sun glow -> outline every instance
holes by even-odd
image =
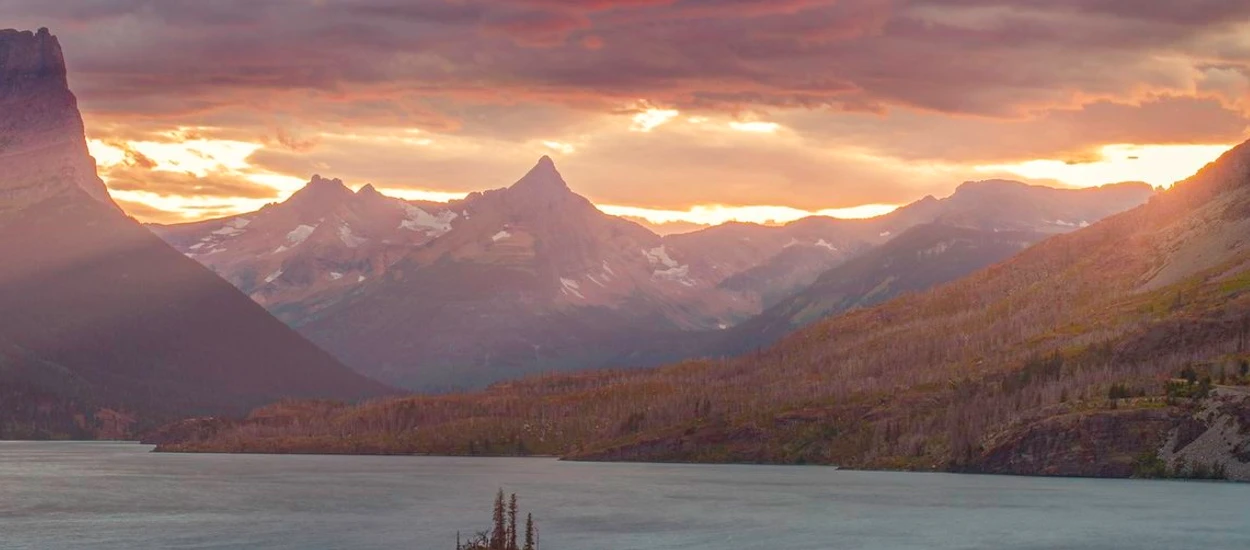
[[[264,146],[258,144],[238,141],[197,139],[178,142],[151,141],[109,142],[94,139],[89,141],[90,152],[96,159],[102,176],[108,184],[110,171],[138,166],[148,170],[184,173],[200,177],[227,175],[274,189],[274,198],[260,199],[168,194],[145,190],[112,189],[113,196],[122,201],[142,204],[183,217],[189,221],[253,211],[275,200],[284,200],[305,184],[305,179],[260,169],[249,162],[249,157]],[[733,221],[766,224],[780,224],[815,215],[852,219],[878,216],[897,209],[897,205],[870,204],[846,208],[835,208],[810,211],[792,207],[759,205],[755,206],[699,205],[685,210],[670,210],[621,205],[601,205],[600,209],[609,214],[642,218],[657,224],[680,221],[704,225],[715,225]],[[380,189],[383,194],[403,199],[436,202],[450,202],[465,198],[468,193],[406,188],[389,187]],[[652,109],[635,115],[636,131],[649,131],[675,118],[678,112]],[[729,127],[742,132],[772,133],[780,126],[766,122],[732,122]],[[540,142],[548,149],[567,154],[576,150],[573,145],[553,140]]]
[[[730,128],[741,132],[760,133],[765,133],[769,134],[774,133],[782,127],[778,124],[773,122],[763,122],[759,121],[747,122],[739,122],[735,121],[729,123]]]
[[[825,209],[814,211],[782,206],[746,206],[702,205],[694,206],[686,210],[670,210],[611,205],[600,205],[599,210],[612,215],[642,218],[652,223],[689,222],[704,225],[717,225],[730,222],[741,222],[765,224],[782,224],[813,216],[826,216],[847,219],[858,219],[874,217],[886,214],[897,209],[898,205],[871,204],[853,207]]]
[[[1049,179],[1079,187],[1089,187],[1124,181],[1141,181],[1158,186],[1168,186],[1190,176],[1229,149],[1230,145],[1146,145],[1115,144],[1101,147],[1101,158],[1092,162],[1071,163],[1058,160],[1034,160],[1016,164],[979,166],[977,170],[985,172],[1006,172],[1032,179]]]
[[[303,179],[256,168],[247,159],[264,146],[260,144],[227,140],[193,139],[182,141],[146,141],[112,142],[92,139],[88,141],[88,151],[95,158],[100,176],[109,185],[111,172],[137,167],[154,172],[166,172],[187,174],[199,178],[220,175],[237,178],[274,189],[276,200],[283,200],[305,184]],[[110,189],[111,196],[121,201],[139,203],[184,217],[189,221],[218,216],[229,215],[255,210],[274,200],[239,197],[199,196],[191,190],[186,194],[170,194],[134,189]]]
[[[650,132],[656,128],[665,124],[679,115],[679,111],[668,109],[658,109],[652,108],[635,114],[632,119],[633,123],[630,130],[640,132]]]
[[[469,194],[467,193],[446,192],[403,188],[382,188],[378,191],[385,195],[406,200],[410,200],[445,203],[463,199]]]

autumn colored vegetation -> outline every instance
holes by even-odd
[[[999,435],[1056,416],[1139,407],[1179,411],[1199,397],[1201,382],[1245,383],[1250,359],[1250,152],[1249,143],[1143,206],[1074,233],[1049,239],[1008,261],[942,287],[827,320],[787,337],[774,347],[736,359],[692,361],[648,371],[617,371],[544,376],[496,385],[481,393],[385,399],[356,406],[323,402],[288,402],[261,409],[229,428],[166,441],[161,450],[190,451],[557,455],[582,459],[836,464],[851,467],[926,469],[973,469]],[[1189,370],[1196,381],[1180,391],[1168,383]]]

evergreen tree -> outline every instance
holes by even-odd
[[[512,493],[508,504],[507,521],[507,550],[518,550],[517,543],[518,534],[517,530],[518,502],[516,494]]]
[[[532,514],[527,514],[525,537],[525,541],[523,550],[536,550],[535,531]]]
[[[504,493],[501,488],[497,494],[494,507],[493,520],[493,530],[490,539],[490,548],[493,550],[506,550],[507,534],[506,527],[505,512]]]

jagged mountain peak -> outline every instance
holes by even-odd
[[[306,212],[319,211],[331,209],[344,202],[351,200],[356,195],[338,178],[333,179],[325,178],[319,175],[313,175],[308,184],[295,193],[284,203]]]
[[[36,32],[11,29],[0,30],[0,98],[28,92],[32,85],[37,87],[68,88],[65,63],[59,41],[45,28],[41,28]]]
[[[314,174],[305,188],[341,188],[346,189],[346,186],[341,179],[335,178],[325,178],[318,174]]]
[[[371,183],[360,188],[356,193],[359,196],[383,196]]]
[[[548,156],[544,155],[528,173],[509,188],[511,191],[533,194],[555,195],[572,193],[562,176],[557,169],[553,160]]]

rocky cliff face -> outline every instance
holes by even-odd
[[[1186,401],[1172,406],[1074,412],[1048,418],[1013,428],[991,439],[987,451],[962,469],[981,473],[1091,477],[1144,477],[1213,478],[1250,481],[1250,391],[1242,387],[1223,387],[1215,389],[1209,397],[1193,402]],[[1133,406],[1132,400],[1126,400],[1125,407]]]
[[[300,336],[208,270],[185,257],[117,209],[105,192],[87,152],[82,123],[66,81],[64,65],[56,39],[43,30],[37,33],[0,31],[0,197],[0,381],[0,438],[119,436],[128,422],[148,422],[196,413],[235,412],[283,397],[329,397],[351,399],[386,393],[390,389],[356,374]]]
[[[68,87],[65,63],[59,43],[45,28],[37,32],[0,30],[0,164],[3,168],[4,181],[0,188],[0,211],[20,209],[74,188],[81,189],[98,201],[113,206],[103,183],[96,174],[94,161],[87,153],[82,119],[77,109],[77,100]]]

